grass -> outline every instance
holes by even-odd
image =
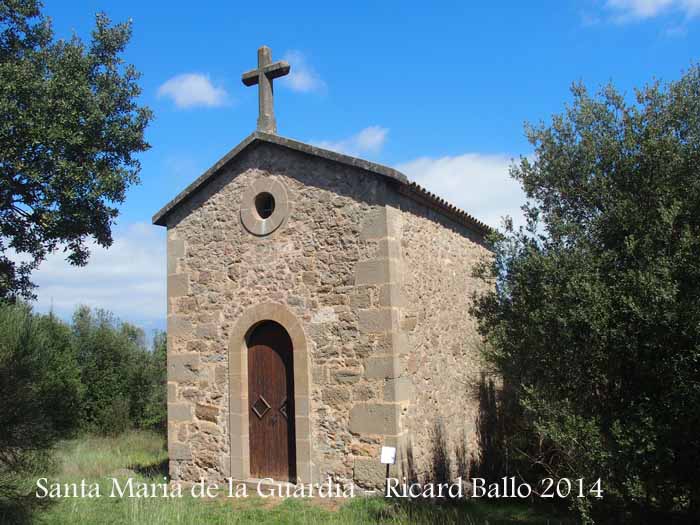
[[[56,455],[60,464],[60,476],[62,480],[89,478],[93,479],[106,477],[121,469],[132,468],[136,467],[142,469],[146,467],[156,465],[167,461],[167,452],[164,447],[163,439],[158,435],[148,432],[141,432],[133,431],[114,437],[87,436],[80,439],[61,443],[56,450]]]
[[[90,483],[100,483],[101,498],[65,498],[41,501],[30,520],[41,525],[112,524],[184,525],[197,524],[316,524],[320,525],[395,524],[544,524],[573,523],[541,512],[526,503],[468,501],[459,503],[432,504],[360,497],[341,501],[262,498],[254,495],[244,498],[195,499],[183,493],[183,498],[109,498],[112,477],[124,481],[128,478],[150,483],[162,483],[167,464],[167,457],[161,436],[144,432],[131,432],[112,438],[90,436],[63,443],[56,448],[57,471],[48,477],[50,483],[80,483],[81,478]]]

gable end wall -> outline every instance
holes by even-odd
[[[401,408],[388,384],[398,373],[398,364],[394,356],[395,334],[399,326],[398,311],[391,305],[396,279],[399,238],[388,229],[386,200],[392,195],[391,182],[355,168],[261,143],[251,147],[225,167],[222,173],[168,214],[168,440],[172,480],[190,481],[245,477],[247,464],[244,422],[249,400],[241,395],[228,397],[230,392],[247,392],[246,386],[231,381],[247,381],[246,373],[232,375],[230,346],[239,331],[239,322],[261,303],[282,305],[299,323],[308,345],[308,436],[304,436],[305,456],[310,458],[309,473],[300,473],[300,482],[332,479],[370,487],[384,473],[377,461],[380,446],[397,435]],[[254,236],[243,227],[240,220],[241,198],[256,181],[272,178],[284,184],[288,193],[290,213],[278,230],[267,236]]]

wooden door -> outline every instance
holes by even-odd
[[[248,386],[250,458],[250,473],[253,478],[271,478],[281,481],[296,481],[295,437],[294,432],[294,399],[292,343],[285,329],[277,323],[267,321],[255,327],[248,339]]]

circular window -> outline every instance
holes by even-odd
[[[289,206],[286,188],[280,180],[269,177],[257,180],[247,188],[242,196],[240,213],[241,221],[247,231],[257,236],[264,236],[270,234],[280,227],[289,214]]]
[[[261,219],[266,219],[270,217],[273,213],[275,208],[275,200],[272,194],[268,192],[260,192],[255,198],[255,208],[258,214]]]

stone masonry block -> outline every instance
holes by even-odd
[[[178,273],[177,272],[177,265],[179,258],[180,257],[176,257],[169,255],[167,257],[167,274],[169,275]]]
[[[362,226],[360,237],[363,240],[378,239],[387,237],[387,217],[385,207],[375,209],[365,217]]]
[[[397,357],[393,356],[375,356],[367,359],[365,363],[365,377],[369,379],[392,379],[397,378],[400,374],[400,363]]]
[[[412,399],[414,390],[412,381],[406,377],[401,377],[387,380],[384,386],[384,400],[390,402],[410,401]]]
[[[409,353],[411,346],[408,336],[402,331],[397,333],[392,334],[392,352],[396,355],[404,355]]]
[[[353,476],[355,482],[360,486],[366,488],[382,488],[385,482],[385,472],[386,466],[382,464],[375,458],[371,459],[355,459],[354,463]]]
[[[380,286],[379,301],[380,306],[389,307],[399,307],[403,306],[401,292],[399,284],[393,283]]]
[[[360,310],[358,313],[358,326],[360,331],[366,333],[379,333],[396,331],[398,329],[399,319],[398,310],[391,308],[381,308],[377,309]]]
[[[168,383],[167,386],[167,398],[168,402],[174,402],[176,401],[177,393],[177,385],[174,383]]]
[[[169,315],[167,320],[168,336],[171,337],[189,337],[192,333],[192,324],[188,317],[177,315]]]
[[[185,250],[185,244],[183,239],[169,239],[167,243],[167,252],[168,256],[176,257],[180,257],[184,256]]]
[[[342,370],[335,373],[335,378],[338,383],[345,384],[350,384],[355,383],[359,381],[361,377],[361,372],[354,370]]]
[[[357,404],[352,407],[350,414],[349,428],[351,432],[358,434],[369,434],[394,435],[398,433],[398,429],[400,412],[400,407],[396,404]]]
[[[191,459],[191,450],[189,445],[180,443],[174,443],[170,442],[168,448],[168,454],[170,460],[187,460]]]
[[[391,267],[388,259],[372,259],[370,260],[362,261],[358,262],[355,268],[355,285],[370,284],[383,284],[391,281]]]
[[[402,236],[403,224],[403,213],[400,209],[389,206],[387,206],[385,210],[386,214],[387,232],[387,237],[392,237],[399,240]]]
[[[416,328],[418,320],[416,314],[405,314],[401,322],[401,326],[402,330],[406,331],[411,332]]]
[[[169,421],[192,421],[192,406],[187,403],[168,403],[168,417]]]
[[[390,238],[379,240],[378,246],[377,257],[380,258],[386,258],[399,259],[401,256],[401,248],[400,241],[396,239]]]
[[[218,328],[216,324],[212,323],[207,323],[198,325],[195,331],[196,338],[213,339],[218,336]]]
[[[199,354],[170,354],[167,359],[168,363],[168,380],[175,382],[179,382],[192,381],[197,379],[197,373],[199,369],[200,361]]]
[[[188,275],[183,273],[179,274],[175,274],[167,276],[167,293],[168,297],[178,297],[188,295],[189,291]]]
[[[341,405],[350,401],[350,392],[349,388],[345,387],[330,386],[322,389],[322,397],[324,402],[329,405],[333,406],[337,406]]]
[[[369,291],[367,288],[355,288],[355,290],[350,297],[350,306],[355,309],[369,308],[371,304],[371,299]]]
[[[324,366],[313,366],[311,371],[312,373],[312,380],[314,384],[323,384],[328,382],[328,368]]]
[[[196,418],[216,423],[220,412],[219,408],[215,406],[200,404],[202,403],[197,403],[195,410]]]

